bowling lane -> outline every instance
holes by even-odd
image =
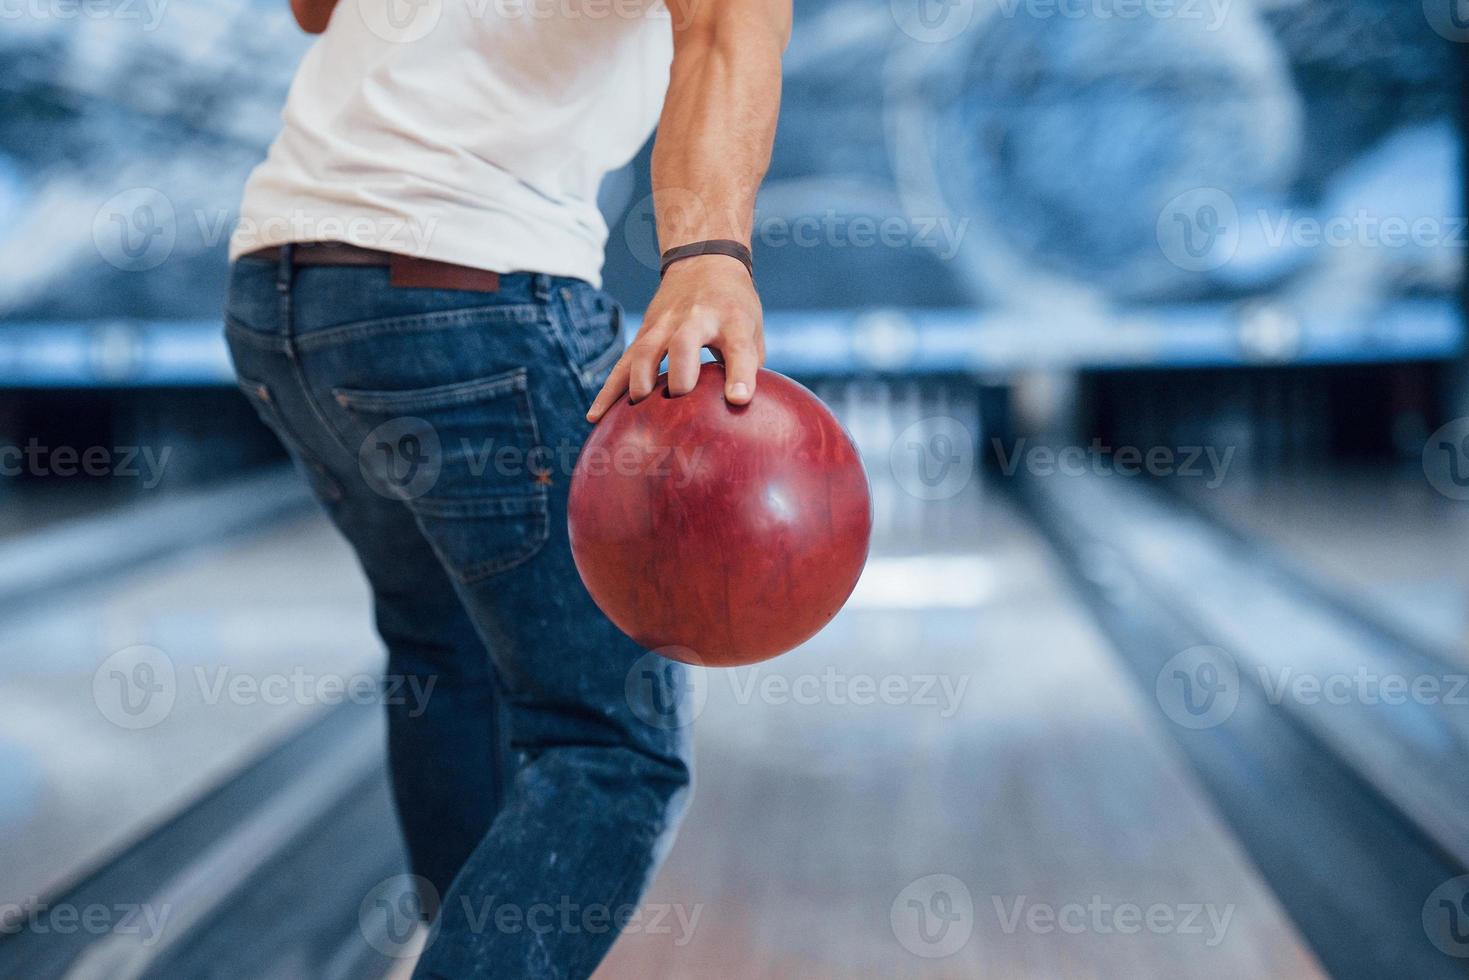
[[[3,504],[0,508],[0,540],[32,533],[37,529],[73,519],[97,514],[112,506],[126,502],[132,494],[121,488],[61,483],[56,486],[48,484],[44,490],[8,487],[3,490]]]
[[[685,828],[639,914],[598,975],[601,980],[644,977],[1321,976],[1320,968],[1175,749],[1153,705],[1125,678],[1043,542],[1006,499],[981,483],[971,463],[911,470],[901,455],[912,445],[941,446],[978,414],[972,397],[928,390],[850,385],[824,391],[858,439],[872,475],[877,528],[872,561],[850,605],[824,633],[798,652],[762,666],[701,673],[704,702],[698,716],[698,786]],[[18,791],[6,794],[3,902],[43,895],[121,847],[326,709],[315,681],[375,675],[382,663],[360,574],[324,519],[314,516],[254,537],[182,556],[25,616],[5,639],[6,684],[0,685],[0,741]],[[172,705],[155,718],[141,699],[120,700],[117,673],[140,690],[172,680]],[[107,663],[108,657],[144,644],[158,657]]]
[[[10,621],[0,645],[0,784],[0,903],[32,903],[103,860],[330,706],[342,683],[372,684],[381,668],[380,645],[371,631],[367,593],[351,557],[322,517],[313,516],[253,537],[186,554],[99,587],[75,591]]]
[[[973,416],[973,403],[934,403],[927,394],[866,391],[820,392],[841,411],[868,458],[879,522],[872,560],[852,602],[822,635],[786,657],[754,667],[707,673],[697,731],[697,789],[686,823],[636,922],[597,975],[600,980],[648,977],[1117,977],[1322,976],[1321,968],[1208,800],[1151,706],[1124,675],[1045,546],[1011,504],[974,480],[915,484],[887,447],[908,444],[908,424],[924,418],[920,442]]]
[[[1469,544],[1469,507],[1436,491],[1415,462],[1397,470],[1342,467],[1226,481],[1216,488],[1203,488],[1195,481],[1180,481],[1180,488],[1202,509],[1269,542],[1289,560],[1333,584],[1430,645],[1463,662],[1469,662],[1469,567],[1461,558]]]

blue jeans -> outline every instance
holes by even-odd
[[[534,274],[506,275],[494,293],[393,287],[386,268],[291,266],[288,249],[280,262],[244,257],[232,268],[226,332],[241,388],[287,449],[359,559],[374,594],[376,625],[389,653],[388,672],[408,690],[430,691],[424,704],[388,698],[390,767],[402,829],[427,905],[439,899],[435,930],[415,977],[583,977],[589,975],[616,939],[616,925],[637,902],[673,836],[690,784],[689,728],[681,711],[682,668],[642,651],[602,616],[580,582],[570,554],[565,517],[571,464],[590,429],[583,412],[621,350],[620,312],[606,294],[581,281]]]

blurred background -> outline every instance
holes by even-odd
[[[598,977],[1449,977],[1469,973],[1469,510],[1469,403],[1465,400],[1463,91],[1469,5],[1444,0],[801,0],[788,55],[780,134],[754,226],[757,277],[767,310],[768,365],[805,381],[834,407],[859,443],[873,484],[877,522],[872,559],[852,601],[824,633],[776,662],[703,675],[697,691],[699,789],[677,846]],[[17,0],[0,6],[0,800],[0,978],[337,978],[406,976],[419,945],[383,771],[382,703],[432,695],[383,684],[367,591],[354,562],[234,384],[220,331],[227,245],[245,175],[265,154],[295,64],[308,45],[282,0]],[[605,283],[636,319],[657,284],[647,149],[601,189],[610,233]]]

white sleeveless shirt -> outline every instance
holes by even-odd
[[[338,241],[501,272],[530,271],[575,277],[599,285],[607,227],[596,205],[600,179],[632,158],[656,125],[667,85],[673,43],[669,15],[661,0],[338,0],[327,29],[304,56],[282,114],[284,128],[247,183],[230,250],[231,260],[254,249],[293,242]]]

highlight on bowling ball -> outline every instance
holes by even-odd
[[[571,481],[568,521],[573,557],[584,584],[602,612],[639,644],[669,657],[707,666],[737,666],[769,659],[804,643],[834,617],[853,591],[867,558],[873,520],[867,476],[850,436],[825,405],[805,387],[773,371],[760,370],[752,403],[736,407],[725,402],[723,365],[705,363],[692,393],[671,396],[664,374],[651,395],[635,404],[624,398],[599,421],[580,454]]]

